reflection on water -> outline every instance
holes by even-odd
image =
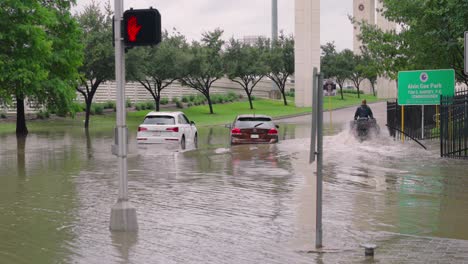
[[[137,209],[140,230],[137,234],[113,233],[108,231],[110,209],[117,197],[117,160],[110,153],[113,132],[86,132],[75,129],[30,135],[26,140],[18,140],[13,136],[0,134],[0,210],[0,263],[323,263],[321,256],[301,254],[301,250],[310,249],[314,242],[314,166],[308,164],[309,125],[280,124],[280,143],[276,145],[255,145],[229,146],[229,130],[223,127],[200,127],[199,149],[183,151],[152,146],[136,147],[135,134],[131,135],[129,162],[129,193],[131,202]],[[355,140],[347,131],[339,132],[335,126],[335,132],[325,137],[324,178],[324,243],[337,248],[345,248],[380,232],[389,232],[468,239],[468,229],[462,225],[468,221],[466,162],[440,159],[437,154],[437,142],[429,143],[429,152],[411,143],[403,145],[384,134],[362,143]]]

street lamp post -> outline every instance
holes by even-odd
[[[271,45],[276,45],[278,38],[278,9],[277,0],[272,0],[272,34]],[[274,81],[273,83],[272,81],[272,91],[276,91],[279,89]]]
[[[125,92],[125,64],[124,45],[121,31],[123,16],[123,0],[114,0],[115,7],[114,30],[115,40],[115,72],[117,88],[116,115],[115,144],[112,146],[113,152],[118,158],[119,190],[117,203],[111,208],[110,231],[136,231],[138,228],[136,213],[136,209],[132,207],[128,200],[128,179],[127,156],[128,151],[127,142],[127,137],[128,131],[126,125]]]

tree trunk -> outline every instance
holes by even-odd
[[[18,176],[23,177],[27,176],[26,175],[26,173],[25,166],[26,166],[25,161],[25,149],[26,141],[27,137],[21,136],[19,137],[17,137],[17,160]]]
[[[376,96],[375,90],[375,86],[374,83],[371,82],[371,86],[373,91],[373,96]]]
[[[284,104],[284,105],[288,105],[287,102],[286,96],[284,90],[285,89],[280,90],[281,93],[283,98]]]
[[[340,88],[341,100],[344,100],[343,89],[342,85],[340,85]]]
[[[214,114],[211,100],[209,93],[206,95],[205,95],[207,99],[209,105],[210,113],[210,114]]]
[[[26,124],[25,115],[24,98],[21,96],[17,96],[17,116],[16,129],[16,133],[17,137],[23,137],[27,136],[28,132],[28,130]]]
[[[155,101],[156,111],[159,112],[160,110],[160,95],[158,95],[157,97],[156,95]]]
[[[253,110],[253,105],[251,97],[251,94],[247,91],[246,91],[248,98],[250,106],[250,109]]]
[[[359,86],[356,86],[358,97],[359,99],[360,97],[360,90]]]
[[[90,114],[92,101],[93,100],[89,99],[87,100],[86,101],[85,119],[85,126],[84,124],[85,129],[88,129],[89,128],[89,124]]]

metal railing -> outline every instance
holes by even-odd
[[[404,138],[405,139],[411,139],[411,138],[420,140],[425,139],[439,139],[439,107],[434,105],[418,106],[405,106],[403,111],[402,106],[398,105],[398,101],[387,101],[387,123],[390,135],[398,139]],[[402,125],[402,110],[403,112],[405,122]],[[397,130],[403,131],[407,134],[405,135]],[[423,117],[424,119],[424,129],[423,126]]]
[[[461,91],[457,91],[453,97],[449,96],[441,96],[440,129],[440,145],[441,157],[468,159],[468,89]]]

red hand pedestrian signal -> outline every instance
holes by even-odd
[[[140,32],[142,26],[138,24],[137,18],[134,16],[132,16],[128,19],[127,24],[127,31],[128,37],[130,42],[135,42],[137,34]]]
[[[125,34],[123,35],[125,47],[144,46],[158,45],[161,41],[161,16],[157,10],[151,8],[149,9],[131,9],[124,12],[123,17],[124,20],[123,25],[124,27],[122,33]]]

